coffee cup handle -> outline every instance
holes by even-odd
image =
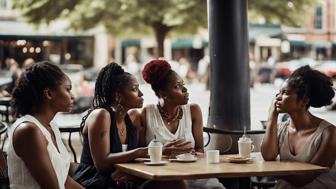
[[[255,147],[254,144],[251,144],[251,151],[252,153]]]

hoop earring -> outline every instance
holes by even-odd
[[[123,106],[118,102],[117,102],[113,105],[112,106],[112,110],[115,112],[119,112],[123,110]]]
[[[159,104],[162,108],[163,107],[165,103],[165,99],[166,101],[167,97],[162,97],[164,98],[159,98]]]

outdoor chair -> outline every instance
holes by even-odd
[[[7,157],[6,153],[1,150],[0,151],[0,189],[9,189],[9,185],[8,172],[7,160],[6,157]]]

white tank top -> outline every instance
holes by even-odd
[[[50,124],[53,131],[55,135],[57,145],[60,152],[59,153],[56,147],[52,141],[50,133],[48,131],[37,119],[30,115],[25,115],[17,120],[12,126],[10,126],[8,131],[9,143],[7,151],[8,171],[9,180],[11,189],[40,189],[40,187],[36,181],[32,176],[23,161],[16,153],[13,146],[13,133],[19,124],[26,122],[31,122],[35,124],[41,131],[47,140],[48,141],[47,150],[57,177],[60,189],[65,189],[65,182],[68,175],[70,164],[70,158],[68,152],[61,139],[61,134],[56,124],[52,122]]]
[[[162,118],[157,106],[158,105],[153,105],[149,105],[146,107],[146,144],[149,144],[152,139],[154,139],[154,135],[155,135],[157,140],[158,140],[164,144],[169,141],[182,138],[186,140],[191,142],[194,147],[195,145],[195,141],[192,132],[192,120],[191,116],[190,105],[189,104],[181,106],[183,113],[183,115],[180,121],[176,132],[175,133],[171,133],[165,125]]]

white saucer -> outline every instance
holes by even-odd
[[[232,163],[245,163],[253,159],[254,158],[248,157],[250,158],[229,158],[231,157],[227,158],[228,161]]]
[[[194,159],[169,159],[169,161],[180,162],[193,162],[197,161],[197,158],[192,158]]]
[[[134,159],[134,161],[141,162],[150,162],[150,158],[138,158]]]
[[[144,164],[154,166],[164,165],[168,163],[168,161],[161,161],[159,162],[144,162]]]

